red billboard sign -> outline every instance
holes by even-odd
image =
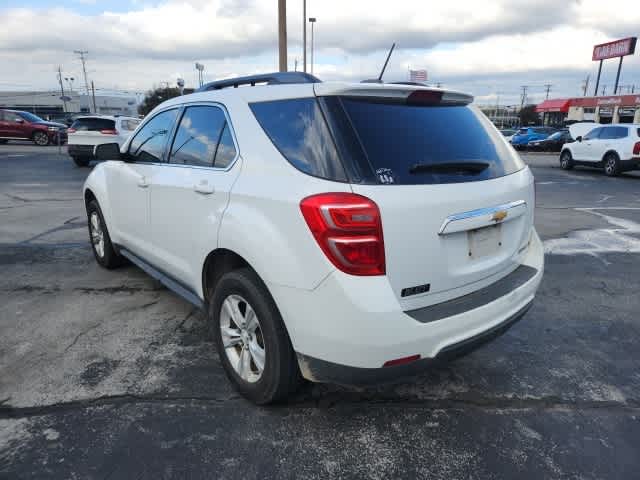
[[[637,38],[635,37],[630,37],[628,38],[622,39],[594,46],[592,57],[592,61],[600,61],[606,59],[625,56],[634,54]]]

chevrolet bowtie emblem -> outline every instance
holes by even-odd
[[[492,220],[496,222],[497,223],[502,221],[506,218],[508,214],[507,211],[503,211],[505,210],[501,211],[498,211],[493,214]]]

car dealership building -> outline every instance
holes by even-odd
[[[577,122],[588,121],[605,124],[610,123],[640,123],[640,94],[624,95],[589,97],[582,97],[546,100],[537,106],[536,111],[541,113],[544,125],[559,126]]]

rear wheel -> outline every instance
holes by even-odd
[[[560,158],[560,165],[562,169],[567,170],[571,170],[574,166],[571,153],[567,150],[566,150],[561,153]]]
[[[223,275],[216,285],[209,303],[208,319],[210,330],[217,347],[219,358],[228,377],[242,395],[257,404],[265,404],[281,400],[296,389],[300,381],[300,377],[296,357],[280,314],[266,287],[254,271],[249,268],[242,268]]]
[[[49,139],[48,135],[44,132],[40,131],[36,131],[33,135],[33,140],[36,145],[41,146],[45,146],[49,144]]]
[[[617,154],[613,153],[607,153],[603,159],[605,175],[610,176],[617,176],[621,170],[620,161]]]
[[[116,268],[124,263],[124,259],[116,252],[111,242],[110,236],[100,208],[96,200],[91,200],[87,207],[88,224],[90,240],[92,248],[96,261],[105,268],[110,269]]]
[[[74,156],[72,158],[77,167],[85,167],[89,165],[90,161],[90,159],[86,157],[80,157]]]

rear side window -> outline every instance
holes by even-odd
[[[198,166],[226,168],[235,158],[236,152],[224,112],[220,108],[212,106],[193,106],[186,109],[181,120],[172,146],[170,162],[174,163]]]
[[[99,118],[80,118],[73,123],[71,127],[77,131],[92,131],[111,130],[115,130],[115,121],[111,119]]]
[[[342,102],[368,160],[381,182],[399,184],[432,184],[465,182],[491,179],[514,173],[524,167],[521,158],[513,153],[490,121],[477,108],[466,106],[414,106],[380,103],[351,98],[343,98]]]
[[[316,98],[308,98],[272,101],[251,104],[251,108],[260,125],[283,156],[296,168],[308,174],[318,177],[343,182],[347,181],[346,175],[342,166],[334,143]]]
[[[157,114],[142,127],[131,141],[128,152],[129,156],[135,161],[148,162],[161,162],[167,139],[172,128],[177,115],[177,109],[172,109]]]

